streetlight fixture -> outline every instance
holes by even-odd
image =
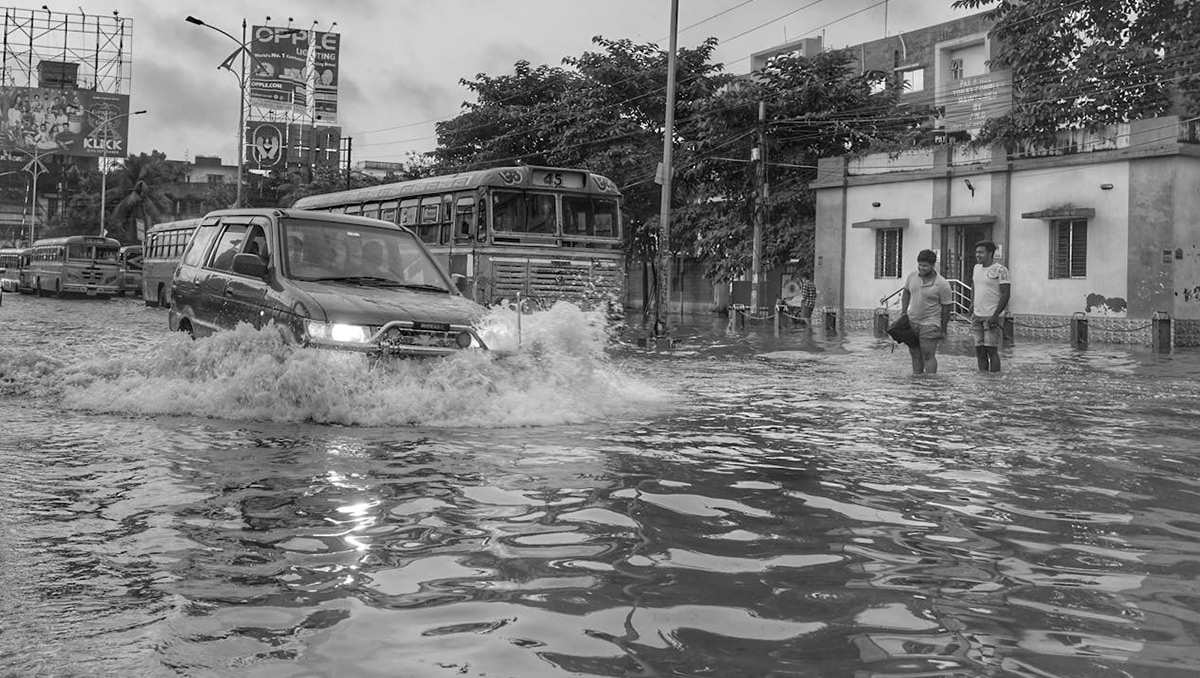
[[[106,180],[108,168],[107,163],[108,154],[107,154],[112,123],[118,120],[132,116],[147,113],[146,109],[104,118],[100,121],[104,131],[104,141],[102,145],[101,168],[101,183],[100,225],[99,236],[105,237],[106,201]]]
[[[246,89],[246,60],[249,50],[246,43],[246,20],[242,19],[242,36],[240,40],[222,29],[207,23],[196,17],[188,15],[186,21],[193,24],[209,28],[231,39],[238,45],[238,49],[219,65],[218,69],[224,67],[236,76],[238,81],[240,97],[239,104],[239,112],[236,197],[234,207],[241,207],[242,202],[245,131]],[[241,65],[237,73],[230,67],[233,57],[240,54]]]
[[[22,171],[28,172],[32,178],[30,190],[30,210],[31,218],[29,232],[29,239],[30,245],[34,241],[37,223],[37,211],[38,207],[37,190],[39,175],[47,170],[41,161],[44,157],[56,154],[59,149],[53,149],[46,152],[35,146],[33,151],[14,146],[13,150],[23,153],[32,159],[22,167]]]

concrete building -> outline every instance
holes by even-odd
[[[843,326],[870,327],[878,308],[898,308],[900,289],[922,248],[938,252],[940,272],[952,281],[965,312],[971,293],[974,242],[988,238],[999,245],[998,259],[1010,269],[1013,281],[1010,308],[1017,336],[1066,337],[1072,318],[1084,313],[1095,341],[1150,343],[1151,320],[1159,311],[1171,314],[1176,345],[1200,345],[1200,130],[1196,121],[1173,116],[1138,121],[1093,131],[1063,131],[1053,149],[1026,150],[974,149],[954,141],[957,134],[974,134],[988,117],[1006,112],[1012,95],[1009,74],[987,70],[992,50],[985,21],[978,15],[855,47],[866,69],[887,70],[912,87],[905,98],[944,107],[941,143],[896,156],[886,154],[822,159],[813,187],[817,195],[816,281],[819,291],[818,306],[834,307]]]

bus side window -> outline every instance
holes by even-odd
[[[474,206],[474,199],[469,197],[458,198],[456,206],[454,226],[454,236],[456,240],[468,240],[471,238]]]
[[[399,225],[415,230],[418,222],[419,207],[418,200],[414,199],[401,201],[399,208]]]
[[[387,202],[381,206],[379,218],[390,223],[397,223],[397,202]]]
[[[427,244],[436,244],[439,228],[440,197],[432,196],[421,199],[420,206],[420,221],[417,232],[420,239]]]
[[[455,217],[454,200],[452,195],[448,194],[442,196],[442,203],[438,243],[445,244],[449,242],[453,236],[453,225]]]

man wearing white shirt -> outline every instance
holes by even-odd
[[[973,271],[972,321],[971,325],[975,343],[979,371],[999,372],[1001,368],[999,350],[1001,339],[1000,315],[1007,307],[1010,297],[1011,283],[1008,269],[994,260],[997,245],[988,239],[977,243],[975,247],[976,264]]]

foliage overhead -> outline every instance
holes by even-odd
[[[1166,114],[1177,107],[1194,116],[1200,111],[1200,47],[1195,36],[1200,35],[1200,2],[1186,0],[955,0],[953,7],[972,9],[991,7],[986,16],[996,22],[990,34],[998,41],[993,67],[1012,70],[1014,100],[1012,114],[989,121],[977,139],[978,143],[1003,142],[1011,149],[1025,143],[1046,146],[1060,129],[1093,127]]]
[[[820,158],[859,152],[897,149],[911,146],[922,132],[931,110],[906,110],[898,104],[898,90],[877,73],[859,73],[851,53],[831,50],[811,57],[781,56],[753,77],[743,79],[707,100],[704,110],[698,111],[694,140],[680,157],[679,168],[688,180],[684,184],[690,191],[676,219],[679,226],[677,243],[689,243],[689,252],[705,260],[707,276],[716,279],[734,279],[747,272],[752,261],[753,225],[759,202],[759,163],[749,161],[762,151],[766,157],[765,179],[770,188],[762,233],[762,262],[767,269],[791,259],[799,260],[801,269],[811,272],[815,230],[815,197],[807,185],[816,178],[816,165]]]
[[[703,259],[709,277],[730,280],[749,269],[757,180],[749,149],[757,145],[758,101],[767,102],[766,126],[772,197],[763,234],[765,266],[795,257],[811,262],[815,204],[806,184],[815,177],[816,158],[878,147],[894,148],[910,142],[923,116],[898,108],[896,91],[883,84],[878,75],[855,73],[851,56],[843,52],[779,59],[758,77],[735,78],[710,60],[717,42],[710,38],[696,47],[677,50],[671,250]],[[451,172],[497,165],[528,164],[586,168],[612,178],[624,193],[627,248],[632,255],[652,262],[656,259],[660,190],[654,180],[662,152],[666,107],[667,53],[657,45],[595,37],[599,50],[563,59],[563,67],[534,66],[518,61],[512,74],[495,77],[482,74],[461,83],[477,97],[455,118],[438,124],[439,147],[432,153],[438,172]]]

